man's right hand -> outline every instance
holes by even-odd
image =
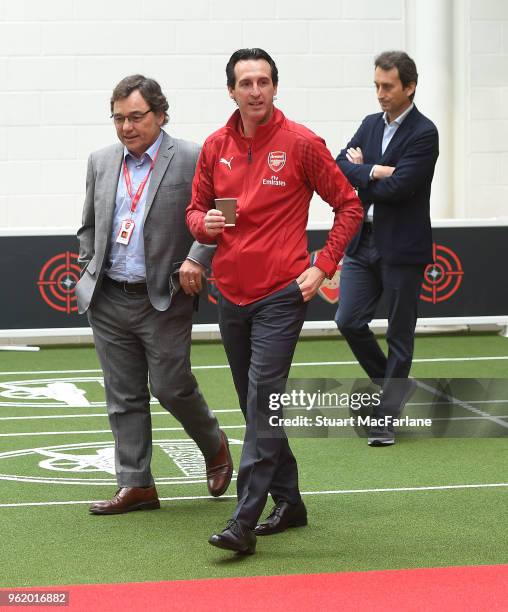
[[[395,167],[389,166],[385,166],[377,164],[373,166],[372,177],[375,180],[386,178],[390,177],[393,173],[395,171]]]
[[[212,238],[224,232],[225,218],[223,214],[219,210],[215,209],[209,209],[204,218],[204,222],[206,233]]]
[[[352,147],[347,149],[346,156],[348,160],[352,163],[357,164],[363,164],[363,154],[360,147],[359,147],[354,148]]]

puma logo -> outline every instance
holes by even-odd
[[[228,166],[230,170],[232,170],[231,165],[231,161],[232,163],[233,156],[232,156],[229,161],[227,159],[223,158],[220,159],[220,163],[222,163]]]

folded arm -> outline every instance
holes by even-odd
[[[410,197],[424,184],[429,181],[432,176],[438,155],[438,134],[435,130],[428,130],[417,137],[406,147],[406,151],[399,159],[391,176],[369,182],[365,192],[366,197],[374,201],[389,203],[397,203]]]
[[[371,180],[371,172],[374,164],[364,163],[363,154],[359,155],[365,148],[366,139],[368,138],[367,130],[364,120],[357,131],[344,149],[342,149],[336,159],[336,162],[342,172],[355,188],[366,188]]]

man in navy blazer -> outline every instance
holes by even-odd
[[[350,243],[343,262],[340,280],[340,300],[336,318],[337,326],[370,379],[383,387],[382,399],[372,416],[379,419],[378,425],[369,431],[369,446],[386,446],[395,442],[391,421],[397,416],[416,387],[415,382],[407,380],[411,368],[419,297],[424,269],[432,260],[432,239],[430,217],[430,200],[431,184],[438,155],[438,133],[435,125],[418,110],[413,102],[418,76],[414,61],[402,50],[381,53],[375,60],[375,83],[378,100],[383,112],[367,116],[351,140],[337,157],[337,164],[358,192],[365,211],[364,222],[361,229]],[[382,351],[369,326],[383,293],[388,306],[387,357]]]

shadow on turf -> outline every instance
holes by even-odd
[[[248,555],[237,553],[232,552],[234,551],[229,551],[229,556],[217,559],[209,559],[210,563],[214,565],[220,566],[224,566],[235,565],[243,562],[248,559],[252,559],[252,555]],[[260,555],[255,555],[258,557]]]

